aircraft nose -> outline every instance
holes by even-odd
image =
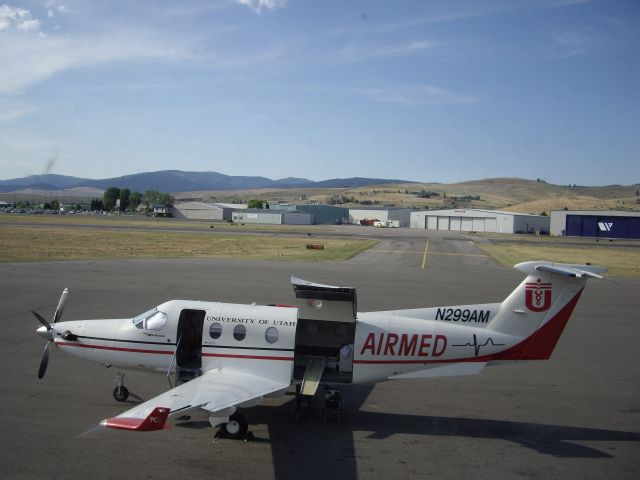
[[[52,330],[48,329],[44,326],[40,326],[36,331],[39,335],[49,340],[53,338],[52,334]]]

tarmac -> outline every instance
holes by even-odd
[[[30,312],[32,308],[50,319],[64,286],[70,289],[64,320],[130,317],[166,300],[180,298],[263,304],[295,302],[289,274],[316,282],[357,287],[359,311],[502,301],[522,279],[522,272],[503,268],[473,246],[466,237],[434,232],[422,237],[384,236],[375,248],[348,261],[314,263],[195,259],[122,260],[0,264],[0,323],[2,330],[0,357],[5,384],[0,395],[0,473],[4,479],[200,478],[235,479],[417,478],[640,479],[640,327],[638,319],[640,280],[590,281],[550,361],[487,368],[478,376],[391,382],[344,388],[345,412],[342,425],[321,422],[320,414],[309,422],[294,422],[293,396],[267,400],[263,405],[245,410],[255,441],[216,439],[207,422],[182,422],[168,431],[141,433],[107,430],[97,426],[101,419],[113,416],[130,407],[112,399],[115,371],[70,358],[57,350],[52,351],[47,374],[42,381],[36,376],[45,341],[34,332],[39,325]],[[132,394],[131,403],[151,398],[169,387],[165,377],[143,373],[128,373],[124,381]]]

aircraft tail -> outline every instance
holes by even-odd
[[[501,304],[497,314],[486,328],[502,333],[520,337],[522,341],[497,355],[495,360],[540,360],[549,358],[579,299],[588,278],[602,278],[600,274],[606,272],[607,268],[588,265],[562,264],[543,261],[532,261],[516,264],[515,268],[528,274],[526,278]]]

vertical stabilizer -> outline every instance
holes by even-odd
[[[528,274],[526,278],[502,303],[498,312],[487,328],[492,330],[522,338],[519,344],[500,355],[501,359],[544,359],[549,358],[579,298],[588,278],[603,278],[598,274],[606,272],[606,268],[587,265],[557,264],[541,261],[519,263],[514,267]]]

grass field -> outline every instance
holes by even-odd
[[[585,246],[575,247],[544,245],[526,245],[512,244],[500,245],[488,243],[479,243],[478,247],[491,256],[504,266],[508,267],[520,262],[541,259],[563,263],[574,263],[583,264],[588,262],[594,265],[604,266],[609,269],[608,274],[612,276],[635,277],[640,277],[640,248],[609,248],[605,245],[599,246]]]
[[[242,235],[188,232],[141,231],[56,227],[1,227],[0,232],[0,262],[42,261],[92,259],[186,257],[232,258],[241,259],[321,261],[326,260],[345,260],[374,245],[377,241],[367,240],[332,238],[323,239],[292,236]],[[305,248],[309,243],[324,244],[324,250],[313,250]]]

